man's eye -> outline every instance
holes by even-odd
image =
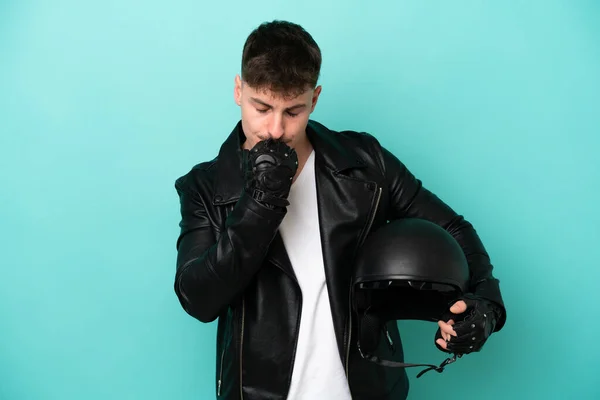
[[[296,117],[298,114],[296,113],[288,112],[288,115],[292,117]]]
[[[256,110],[260,113],[264,113],[263,114],[267,112],[269,110],[267,109],[258,109]]]

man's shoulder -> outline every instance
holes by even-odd
[[[236,143],[239,139],[241,125],[241,121],[238,121],[230,133],[219,147],[218,152],[212,159],[206,159],[195,164],[184,174],[179,177],[175,180],[175,187],[179,190],[185,190],[198,192],[202,191],[206,193],[212,192],[215,181],[219,173],[219,165],[222,164],[222,168],[227,170],[233,161],[227,158],[231,156],[232,149],[239,147]]]
[[[194,192],[198,192],[200,188],[214,181],[214,177],[216,170],[216,166],[218,162],[218,156],[210,160],[202,161],[194,165],[184,174],[175,179],[175,188],[179,191],[186,191],[193,190]]]
[[[379,146],[379,143],[377,139],[372,133],[365,131],[349,129],[339,129],[337,130],[329,127],[320,122],[311,119],[309,123],[311,127],[327,133],[331,135],[336,139],[347,143],[348,144],[355,143],[353,144],[361,145],[366,144]]]
[[[310,120],[310,127],[323,133],[323,137],[327,137],[336,148],[344,149],[344,151],[377,168],[381,168],[382,164],[384,149],[375,135],[368,131],[352,129],[340,129],[336,130],[326,126],[323,124],[314,120]]]

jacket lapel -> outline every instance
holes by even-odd
[[[315,148],[316,164],[317,195],[323,254],[327,284],[340,353],[344,355],[345,331],[349,307],[349,290],[352,276],[354,255],[369,226],[377,207],[379,189],[376,183],[364,178],[356,171],[366,167],[356,152],[351,151],[351,145],[344,146],[339,133],[333,132],[319,124],[311,122],[308,134]]]

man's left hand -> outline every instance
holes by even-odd
[[[444,320],[437,321],[439,328],[436,334],[435,342],[440,350],[456,354],[466,354],[480,350],[494,330],[498,318],[497,311],[497,307],[491,302],[485,299],[469,294],[464,296],[450,307],[449,312],[444,316]]]
[[[447,343],[451,338],[451,336],[457,336],[457,335],[452,326],[454,325],[455,321],[451,319],[446,322],[442,321],[443,320],[438,321],[438,324],[442,338],[438,338],[436,341],[437,344],[444,349],[447,350]],[[466,303],[461,300],[455,303],[454,303],[450,310],[453,314],[461,314],[465,312],[467,308]]]

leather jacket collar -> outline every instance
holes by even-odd
[[[217,169],[214,190],[213,205],[221,205],[237,201],[244,186],[244,179],[242,174],[241,155],[241,147],[245,139],[240,120],[219,150]],[[307,135],[315,150],[316,160],[322,163],[336,174],[349,168],[357,168],[365,166],[364,161],[341,144],[327,128],[314,120],[309,120],[306,130]]]

